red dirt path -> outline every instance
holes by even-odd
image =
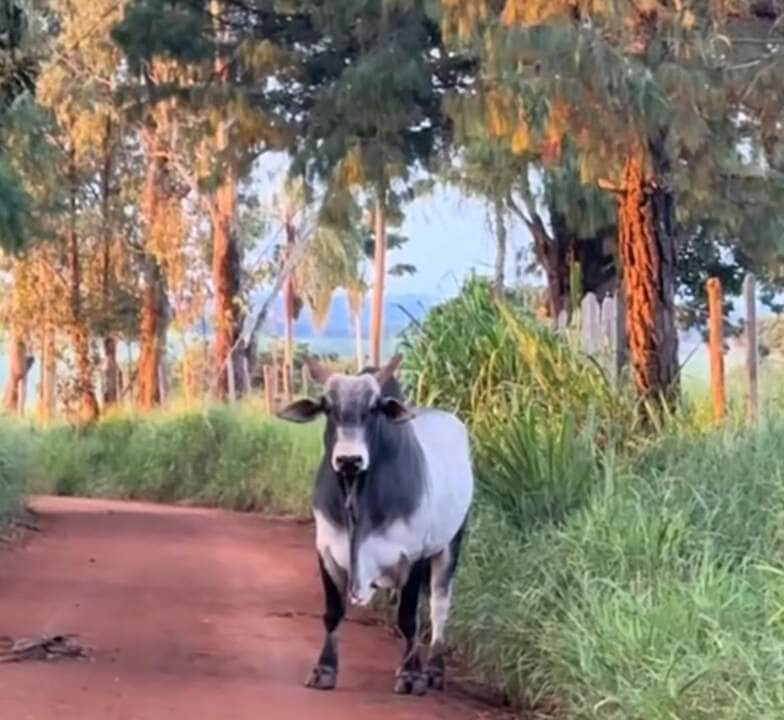
[[[307,690],[302,684],[320,648],[322,602],[309,527],[220,511],[168,507],[145,504],[40,497],[33,504],[42,532],[30,534],[23,545],[0,551],[0,636],[25,637],[42,633],[76,633],[93,651],[91,659],[0,664],[0,720],[373,720],[465,720],[489,717],[488,710],[448,692],[420,698],[393,695],[393,673],[402,648],[384,629],[345,622],[341,632],[341,669],[338,689],[330,693]]]

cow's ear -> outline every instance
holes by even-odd
[[[304,423],[312,421],[320,414],[324,412],[325,406],[323,400],[317,402],[308,398],[297,400],[278,412],[278,417],[285,420],[298,423]]]
[[[381,410],[387,418],[394,422],[404,422],[411,419],[412,415],[403,403],[392,397],[386,397],[381,400],[380,405]]]

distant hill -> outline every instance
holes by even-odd
[[[410,324],[412,317],[420,321],[430,308],[439,302],[434,296],[422,294],[391,294],[386,297],[384,309],[384,334],[387,338],[396,336]],[[301,340],[316,337],[341,339],[353,337],[353,325],[345,295],[341,293],[334,296],[325,328],[317,332],[313,327],[309,310],[305,307],[295,323],[294,333],[296,337]],[[265,327],[268,333],[279,335],[283,333],[283,309],[282,298],[278,298],[274,305],[274,309]],[[363,336],[368,337],[370,324],[370,297],[368,297],[363,308],[362,319]],[[254,300],[255,307],[263,301],[263,295]]]

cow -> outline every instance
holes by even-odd
[[[325,597],[325,640],[317,662],[305,686],[326,691],[336,687],[338,668],[336,632],[345,615],[347,602],[366,607],[378,589],[389,589],[398,595],[397,624],[405,643],[403,657],[395,675],[394,691],[401,694],[424,695],[428,688],[444,689],[445,626],[449,615],[454,577],[474,490],[471,454],[466,427],[454,414],[435,409],[408,408],[394,375],[402,359],[398,354],[381,368],[367,368],[356,375],[329,373],[317,360],[307,357],[306,364],[313,380],[324,389],[319,399],[299,399],[281,410],[278,416],[292,422],[307,422],[325,416],[324,453],[316,475],[313,498],[318,564]],[[421,590],[429,588],[432,634],[427,663],[423,668],[418,644],[418,607]]]

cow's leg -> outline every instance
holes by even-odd
[[[443,691],[445,683],[445,662],[444,657],[446,649],[445,629],[450,610],[453,582],[464,531],[464,525],[443,552],[431,559],[430,600],[431,629],[432,634],[426,673],[429,686]]]
[[[307,687],[323,690],[332,690],[336,684],[338,665],[338,659],[336,631],[345,614],[345,592],[346,582],[345,573],[333,563],[329,563],[329,570],[323,558],[319,555],[319,567],[324,590],[326,608],[323,618],[326,633],[324,645],[320,654],[316,665],[305,683]],[[337,575],[337,582],[332,576]]]
[[[405,648],[400,667],[397,671],[394,689],[396,693],[405,694],[424,695],[427,689],[427,679],[423,672],[419,650],[418,629],[418,603],[423,581],[426,560],[420,560],[413,564],[405,584],[402,589],[398,608],[398,626],[403,636],[405,643]]]

